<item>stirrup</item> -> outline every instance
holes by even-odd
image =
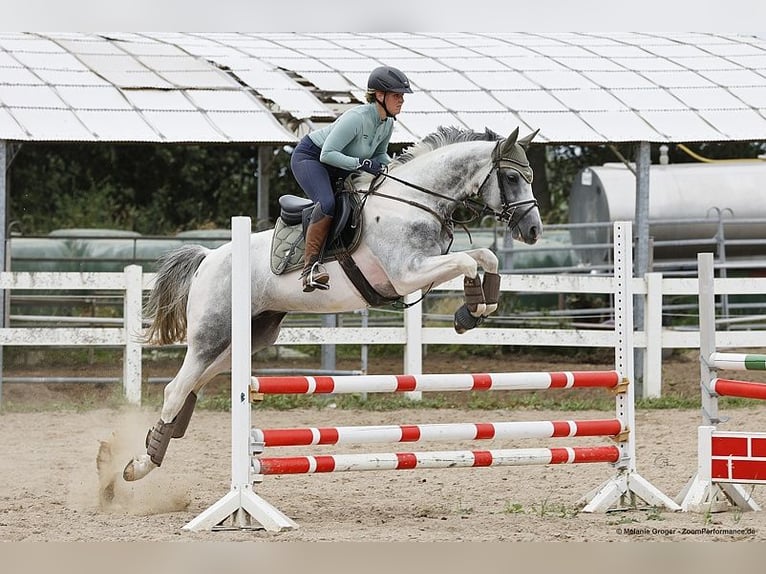
[[[327,290],[330,288],[329,283],[329,275],[322,264],[317,261],[311,267],[307,274],[303,274],[303,292],[311,292],[316,289],[323,290]]]

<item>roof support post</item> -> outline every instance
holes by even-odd
[[[8,267],[6,260],[10,247],[7,243],[7,179],[8,173],[9,157],[7,152],[8,148],[8,144],[6,140],[0,140],[0,231],[1,235],[0,248],[0,265],[2,265],[1,271],[6,271]],[[5,290],[0,289],[0,327],[5,327],[7,319],[6,304],[6,295]],[[0,345],[0,405],[2,405],[3,358],[3,347]]]
[[[635,254],[634,277],[644,278],[647,273],[651,271],[650,267],[649,212],[650,180],[650,171],[651,159],[649,142],[638,142],[635,159],[636,163],[635,229]],[[636,347],[634,361],[636,390],[639,396],[645,396],[644,389],[644,359],[646,355],[645,349]],[[636,296],[634,303],[634,328],[639,331],[644,330],[644,319],[645,303],[642,296]]]

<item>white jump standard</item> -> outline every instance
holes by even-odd
[[[615,223],[615,367],[614,371],[529,373],[490,373],[438,375],[384,375],[250,378],[250,331],[248,307],[249,218],[233,218],[232,265],[235,274],[232,285],[232,479],[231,492],[184,527],[190,530],[222,528],[264,528],[275,532],[298,527],[293,521],[252,491],[253,482],[262,482],[264,475],[360,471],[465,468],[501,466],[609,463],[617,470],[614,476],[579,500],[584,512],[602,512],[619,505],[634,508],[638,499],[653,506],[679,510],[679,506],[642,477],[636,470],[633,372],[632,323],[632,294],[629,288],[632,267],[630,223]],[[471,423],[260,429],[251,427],[250,395],[438,391],[468,391],[572,388],[576,387],[602,387],[615,394],[615,416],[611,419]],[[339,454],[283,456],[275,457],[263,456],[263,449],[273,446],[287,447],[345,444],[491,440],[497,438],[549,438],[594,436],[611,438],[610,444],[600,446]]]
[[[750,432],[726,432],[717,430],[716,426],[723,421],[719,415],[718,396],[728,396],[766,400],[766,384],[717,378],[717,369],[738,370],[766,370],[766,356],[717,352],[715,338],[715,283],[712,253],[700,253],[698,257],[700,355],[701,394],[703,425],[698,428],[698,471],[687,484],[677,498],[682,510],[702,513],[722,511],[734,506],[744,510],[756,511],[761,509],[742,484],[766,484],[766,434]]]

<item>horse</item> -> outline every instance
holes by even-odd
[[[483,132],[442,127],[394,158],[385,171],[379,175],[351,174],[352,188],[362,189],[360,205],[361,236],[350,260],[381,301],[391,301],[464,275],[465,302],[455,314],[455,330],[461,333],[473,328],[497,309],[500,286],[497,256],[488,248],[479,248],[450,253],[457,207],[465,208],[477,215],[489,214],[508,224],[513,238],[533,245],[542,234],[542,223],[537,202],[531,189],[533,174],[525,151],[537,131],[519,140],[517,128],[505,139],[488,129]],[[159,345],[187,342],[185,358],[175,377],[166,386],[159,421],[146,433],[146,451],[129,461],[122,472],[124,481],[139,480],[161,465],[171,438],[183,438],[195,406],[198,393],[213,377],[231,367],[231,242],[212,250],[200,245],[186,245],[160,256],[152,290],[144,310],[153,318],[143,340]],[[325,262],[332,286],[328,291],[303,292],[297,271],[275,275],[269,265],[271,229],[250,234],[252,353],[275,344],[283,320],[288,313],[341,313],[371,307],[370,299],[357,288],[338,261]]]

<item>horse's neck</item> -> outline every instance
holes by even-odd
[[[397,178],[419,187],[432,191],[437,194],[444,195],[459,201],[477,192],[490,167],[491,142],[476,141],[450,145],[433,151],[402,165],[391,173]],[[399,183],[389,186],[392,193],[400,196],[413,198],[437,205],[450,204],[444,200],[434,196],[427,198],[427,194],[418,193]]]

